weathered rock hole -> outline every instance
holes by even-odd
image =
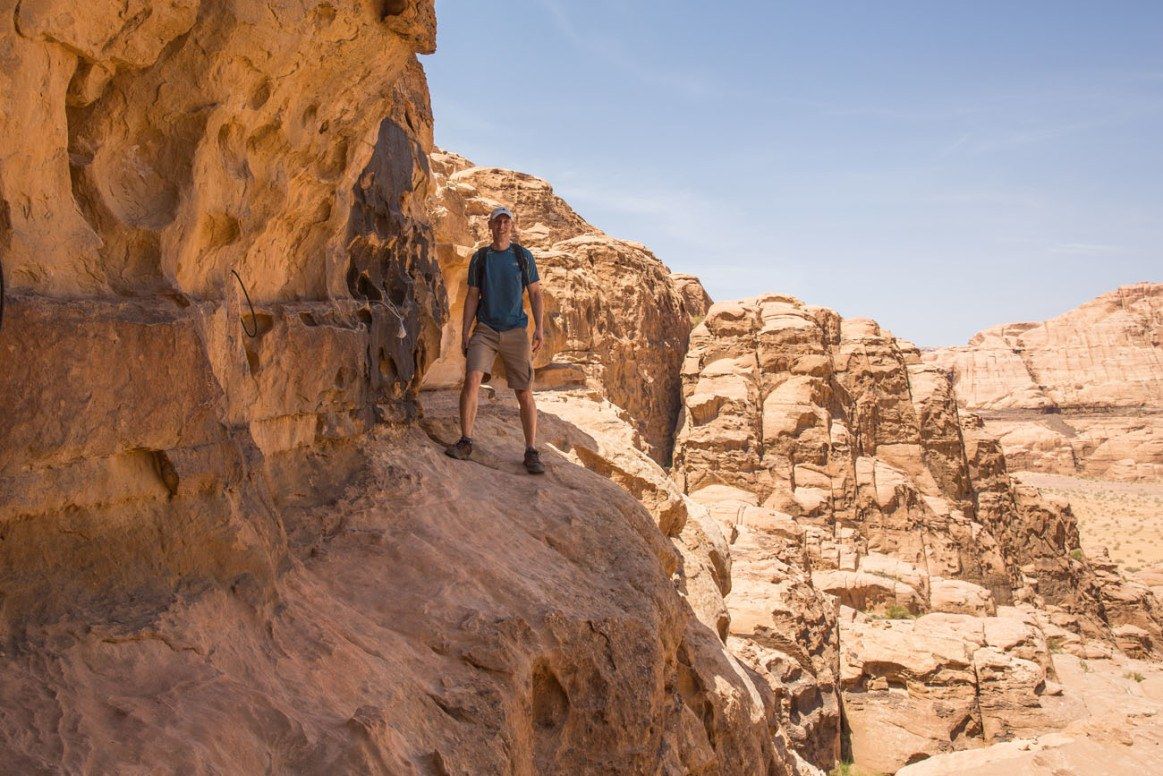
[[[389,279],[388,288],[388,294],[393,304],[399,307],[405,304],[408,293],[408,286],[405,280],[401,276],[395,275]]]
[[[374,301],[383,301],[383,295],[378,287],[370,281],[366,274],[360,273],[356,286],[358,294],[364,298]]]
[[[315,23],[320,27],[328,25],[333,22],[337,15],[335,7],[328,3],[324,3],[317,7],[314,12]]]
[[[326,180],[332,180],[342,175],[347,166],[349,145],[345,139],[341,139],[329,149],[324,158],[320,159],[317,168],[320,177]]]
[[[252,375],[257,375],[261,369],[261,362],[257,351],[251,346],[248,343],[245,347],[245,353],[249,370]]]
[[[161,481],[165,486],[171,497],[177,493],[180,479],[171,461],[164,451],[156,450],[148,451],[151,465]]]
[[[324,224],[330,221],[333,213],[333,205],[330,200],[326,200],[321,202],[315,213],[315,223],[320,224]]]
[[[357,311],[357,318],[366,326],[370,328],[373,322],[373,316],[369,308],[363,308]]]
[[[249,107],[254,110],[260,109],[268,102],[271,95],[271,85],[269,79],[264,78],[252,94],[248,103]]]
[[[262,155],[272,151],[276,140],[281,130],[280,124],[275,123],[264,125],[258,129],[247,139],[246,144],[248,151],[253,154]]]
[[[532,681],[532,697],[533,721],[536,728],[544,731],[558,728],[563,724],[569,709],[568,695],[552,671],[546,665],[539,665],[534,671]]]
[[[408,0],[380,0],[380,19],[384,20],[390,17],[397,16],[407,10],[408,4]]]
[[[309,312],[300,312],[299,317],[302,323],[307,326],[312,327],[318,326],[318,323],[314,316]]]
[[[190,307],[192,303],[189,298],[184,293],[177,291],[173,291],[162,294],[168,299],[174,302],[178,308],[183,309]]]
[[[248,313],[241,316],[247,330],[255,332],[254,337],[256,339],[260,338],[267,333],[273,328],[273,317],[265,313],[257,313],[253,315]]]
[[[239,221],[230,214],[222,212],[207,213],[201,222],[201,241],[207,250],[223,247],[235,242],[239,239],[241,231]]]
[[[385,383],[393,383],[397,378],[397,371],[391,358],[381,349],[379,352],[379,372]]]

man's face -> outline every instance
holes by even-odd
[[[502,214],[493,219],[489,223],[489,227],[494,241],[502,243],[511,238],[512,232],[512,219],[507,215]]]

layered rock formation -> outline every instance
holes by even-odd
[[[960,404],[983,416],[991,433],[1001,437],[1011,468],[1121,480],[1163,479],[1163,284],[1144,283],[1116,289],[1053,319],[1038,323],[1005,324],[977,333],[966,346],[941,349],[923,354],[926,361],[951,371]]]
[[[707,504],[741,548],[732,572],[753,566],[771,588],[775,582],[803,592],[791,618],[801,625],[800,638],[781,642],[742,624],[757,595],[725,599],[740,641],[776,650],[814,676],[819,689],[840,688],[856,760],[879,770],[895,770],[913,759],[1054,727],[1053,703],[1043,697],[1052,675],[1048,644],[1083,655],[1110,651],[1118,642],[1131,654],[1156,654],[1163,628],[1156,603],[1145,589],[1081,558],[1076,525],[1067,504],[1048,500],[1009,479],[1001,450],[974,416],[961,416],[945,372],[922,362],[917,350],[866,320],[850,320],[780,295],[714,305],[694,332],[683,370],[685,411],[676,441],[674,475],[693,499]],[[750,523],[785,536],[803,535],[789,547],[803,547],[801,561],[787,563],[788,553],[771,547],[755,554],[742,527]],[[823,593],[841,605],[838,634],[814,613]],[[810,753],[837,728],[824,725],[798,744]],[[803,651],[823,657],[840,646],[839,682],[828,659],[808,659]]]
[[[476,167],[462,157],[439,152],[432,157],[436,178],[432,204],[440,266],[448,285],[450,315],[444,328],[441,354],[424,383],[429,389],[457,385],[465,368],[460,346],[461,319],[467,287],[467,266],[474,250],[488,241],[487,214],[499,203],[515,209],[518,242],[532,250],[541,276],[545,301],[545,346],[535,359],[537,387],[590,385],[629,413],[647,450],[659,463],[669,460],[672,431],[680,405],[679,371],[691,326],[688,293],[679,291],[668,270],[644,245],[611,238],[583,220],[543,179],[498,168]]]

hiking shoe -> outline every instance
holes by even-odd
[[[473,445],[470,439],[462,436],[457,442],[449,446],[445,450],[445,454],[455,459],[462,460],[468,460],[472,455]]]
[[[526,449],[524,457],[524,465],[527,471],[531,474],[541,474],[545,472],[545,468],[541,461],[539,452],[535,449]]]

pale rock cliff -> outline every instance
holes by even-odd
[[[991,433],[1001,438],[1011,468],[1123,480],[1157,480],[1163,477],[1163,284],[1144,283],[1116,289],[1046,322],[1004,324],[976,334],[967,345],[925,352],[924,360],[951,371],[959,403],[984,417]]]
[[[803,704],[828,722],[807,727],[797,744],[809,759],[839,730],[839,698],[856,761],[877,770],[894,770],[918,758],[1058,727],[1057,701],[1046,693],[1053,679],[1048,643],[1080,655],[1110,654],[1116,644],[1132,655],[1158,654],[1163,627],[1157,604],[1145,588],[1081,557],[1076,525],[1067,503],[1045,499],[1009,478],[999,444],[983,431],[980,419],[960,414],[946,373],[922,362],[919,351],[867,320],[850,320],[783,295],[714,304],[694,332],[683,369],[685,407],[676,441],[673,474],[690,497],[709,506],[731,540],[733,577],[756,567],[768,588],[783,585],[800,629],[795,640],[774,638],[749,626],[757,592],[726,598],[737,655],[754,665],[760,646],[812,675],[819,696]],[[751,535],[781,538],[756,553]],[[793,730],[797,709],[794,693],[783,716]],[[840,605],[839,615],[826,613],[821,596]]]

